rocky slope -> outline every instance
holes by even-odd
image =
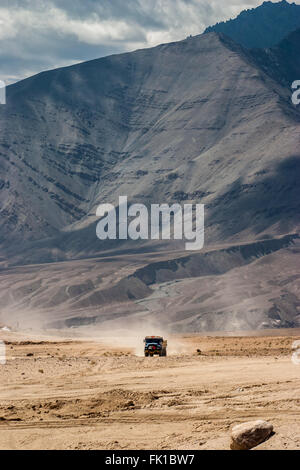
[[[291,90],[260,64],[261,56],[248,53],[224,36],[212,33],[179,42],[97,60],[66,68],[43,73],[8,87],[7,105],[0,109],[0,125],[3,130],[0,141],[1,171],[1,253],[4,259],[20,264],[92,256],[117,245],[110,242],[101,243],[95,236],[95,212],[98,204],[104,202],[117,203],[119,195],[128,195],[129,202],[155,203],[183,201],[200,202],[206,204],[206,244],[243,241],[297,231],[299,223],[299,134],[300,112],[291,102]],[[128,249],[137,249],[137,244],[129,244]]]
[[[212,32],[223,33],[230,37],[236,42],[247,48],[266,48],[274,46],[284,39],[287,35],[300,27],[300,5],[283,0],[279,2],[266,1],[259,7],[242,11],[236,18],[228,21],[219,23],[206,29],[205,33]]]
[[[8,87],[6,105],[0,108],[0,181],[1,224],[0,229],[0,323],[21,327],[73,327],[98,323],[105,327],[145,325],[147,321],[179,331],[220,330],[292,327],[299,325],[299,243],[297,239],[300,219],[299,154],[300,110],[291,103],[290,81],[300,78],[297,31],[273,49],[247,51],[222,34],[212,32],[183,41],[97,60],[43,73]],[[192,202],[205,204],[205,250],[200,253],[187,253],[180,242],[99,241],[96,236],[96,209],[99,203],[117,203],[119,195],[128,195],[129,202],[153,203]]]
[[[300,326],[300,306],[299,289],[300,285],[299,262],[300,245],[298,236],[294,235],[276,239],[212,249],[199,253],[157,253],[122,255],[86,260],[72,261],[10,268],[0,272],[1,324],[16,328],[36,328],[96,327],[113,332],[117,328],[138,330],[143,334],[144,329],[175,331],[215,331],[294,327]]]
[[[300,78],[300,58],[299,54],[300,34],[300,29],[298,29],[288,36],[276,46],[272,48],[261,50],[254,50],[253,55],[259,66],[269,75],[277,81],[281,83],[286,87],[290,87],[292,83]]]

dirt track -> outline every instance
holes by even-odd
[[[6,366],[1,366],[0,403],[0,449],[229,449],[229,428],[237,423],[258,418],[269,420],[274,424],[275,435],[257,449],[300,449],[300,367],[291,362],[291,345],[300,335],[299,331],[277,333],[269,336],[217,337],[185,336],[169,338],[169,356],[165,358],[146,358],[135,354],[142,352],[124,348],[116,349],[117,339],[111,339],[104,342],[21,336],[11,333],[0,332],[0,339],[5,340],[8,358]],[[201,349],[201,355],[197,354],[196,349]]]

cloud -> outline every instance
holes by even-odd
[[[84,0],[1,0],[0,13],[0,78],[9,83],[47,69],[63,66],[119,52],[123,52],[145,47],[150,47],[160,43],[183,39],[187,36],[201,33],[207,26],[236,16],[242,9],[255,7],[260,4],[261,0],[198,0]]]

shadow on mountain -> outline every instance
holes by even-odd
[[[235,234],[251,229],[258,236],[271,227],[277,226],[279,233],[288,233],[295,225],[300,223],[300,187],[299,183],[300,175],[300,156],[296,155],[288,157],[284,160],[272,171],[267,175],[258,175],[255,182],[250,184],[244,183],[239,178],[226,192],[207,207],[208,214],[207,219],[207,227],[218,226],[221,237],[227,238]]]

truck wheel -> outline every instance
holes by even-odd
[[[146,352],[145,355],[145,357],[148,357],[149,355],[150,354]]]

